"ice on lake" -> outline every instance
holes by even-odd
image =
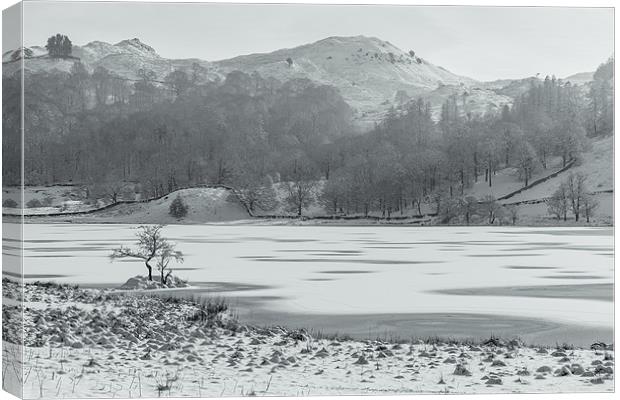
[[[214,225],[171,225],[164,228],[164,235],[174,241],[185,256],[185,262],[178,266],[177,275],[190,281],[202,293],[224,295],[263,315],[267,312],[296,316],[296,321],[303,321],[303,316],[394,316],[427,314],[446,315],[489,315],[504,318],[536,320],[575,325],[587,329],[610,331],[613,326],[613,232],[610,228],[439,227],[367,226],[272,226]],[[146,273],[142,262],[110,261],[108,256],[116,246],[133,243],[135,230],[125,225],[86,225],[26,224],[24,228],[25,245],[24,272],[28,280],[44,279],[88,285],[118,286],[132,276]]]

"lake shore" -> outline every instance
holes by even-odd
[[[308,330],[292,330],[281,328],[263,328],[237,322],[228,312],[208,313],[205,305],[177,298],[165,298],[146,293],[124,293],[113,290],[81,289],[73,286],[48,284],[27,284],[24,288],[25,357],[22,365],[28,373],[22,376],[26,398],[55,395],[61,397],[112,397],[284,395],[433,393],[566,392],[597,392],[613,390],[613,347],[573,348],[531,347],[520,342],[497,339],[472,341],[435,339],[430,341],[392,340],[361,340],[308,334]],[[11,319],[19,309],[20,292],[15,282],[3,280],[4,295],[10,300],[3,304],[4,362],[17,363],[10,355],[19,342],[19,331]]]

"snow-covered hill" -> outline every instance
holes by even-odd
[[[568,81],[575,85],[584,85],[589,83],[593,81],[594,79],[594,73],[593,71],[591,72],[583,72],[574,74],[563,79],[564,81]]]
[[[415,97],[429,93],[443,85],[468,86],[476,82],[472,79],[454,74],[421,58],[412,51],[406,52],[385,41],[372,37],[356,36],[354,37],[331,37],[309,44],[289,49],[283,49],[264,54],[252,54],[221,61],[215,63],[221,71],[241,70],[247,72],[257,72],[264,76],[271,76],[278,79],[307,78],[320,83],[337,87],[345,99],[356,110],[358,119],[371,119],[379,110],[383,110],[391,105],[398,91],[404,91],[408,96]]]
[[[293,48],[276,50],[270,53],[243,55],[231,59],[212,62],[196,59],[168,59],[160,56],[155,49],[136,38],[125,40],[115,44],[97,41],[81,46],[74,45],[72,57],[64,59],[50,58],[43,47],[35,46],[25,50],[8,51],[3,54],[3,74],[12,74],[20,68],[21,63],[17,62],[23,53],[27,56],[24,65],[26,71],[32,73],[55,70],[69,72],[76,61],[81,61],[90,73],[98,67],[103,67],[126,80],[139,80],[141,71],[154,71],[153,80],[163,82],[168,74],[177,69],[184,71],[201,82],[221,80],[231,71],[238,70],[248,73],[256,72],[265,77],[272,77],[282,81],[298,78],[303,78],[337,88],[354,111],[354,119],[363,127],[372,127],[390,107],[402,105],[403,99],[424,98],[432,102],[434,112],[437,116],[441,105],[449,96],[457,96],[463,103],[465,112],[482,113],[509,104],[531,85],[530,78],[519,80],[502,80],[491,82],[478,82],[470,78],[455,74],[422,58],[412,50],[401,50],[389,42],[374,37],[356,36],[352,37],[332,37]],[[568,78],[581,82],[588,78],[583,73]]]
[[[44,48],[36,46],[29,48],[33,53],[25,59],[24,66],[27,73],[32,73],[57,70],[64,72],[69,72],[76,61],[80,61],[91,74],[98,67],[104,67],[112,73],[129,80],[138,80],[140,70],[149,70],[154,72],[154,80],[163,81],[170,72],[179,69],[191,74],[196,71],[201,81],[220,79],[222,75],[216,71],[211,62],[195,59],[167,59],[162,57],[150,46],[142,42],[137,37],[114,44],[98,41],[91,42],[83,46],[73,45],[72,56],[68,58],[50,58]],[[15,73],[20,67],[21,63],[14,61],[20,57],[14,56],[15,51],[8,51],[3,54],[3,75]]]

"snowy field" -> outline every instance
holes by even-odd
[[[416,317],[428,320],[471,315],[505,318],[508,324],[503,329],[537,342],[565,341],[585,346],[597,340],[610,340],[613,323],[613,238],[611,228],[438,227],[292,226],[224,225],[214,224],[201,226],[166,226],[164,233],[185,255],[185,263],[174,267],[176,275],[189,281],[194,288],[179,294],[195,296],[215,294],[225,296],[238,305],[242,317],[259,324],[260,320],[303,325],[303,321],[319,321],[321,329],[399,335],[434,335],[432,324],[416,332]],[[29,224],[24,226],[25,245],[24,272],[26,281],[47,280],[91,286],[118,287],[130,277],[146,272],[141,262],[111,262],[108,256],[116,246],[133,242],[134,231],[130,225],[49,225]],[[502,332],[502,327],[480,324],[480,331],[471,331],[471,320],[452,318],[451,335],[484,336]],[[324,322],[331,316],[352,321],[350,326]],[[387,315],[411,322],[400,326],[384,319]],[[370,329],[368,314],[385,322]],[[535,333],[549,331],[562,334],[558,337],[540,336]],[[4,252],[11,254],[10,241]],[[559,328],[573,325],[573,330]]]
[[[10,389],[23,388],[23,398],[158,397],[291,396],[362,394],[446,393],[593,392],[614,391],[614,347],[599,343],[589,348],[581,349],[568,346],[525,346],[518,340],[505,340],[493,337],[478,341],[426,340],[354,340],[341,337],[318,337],[303,330],[291,330],[278,327],[262,328],[238,324],[227,311],[204,313],[209,309],[192,302],[137,293],[35,284],[19,288],[17,283],[3,280],[3,292],[7,298],[3,307],[3,384]],[[23,313],[10,303],[22,298],[26,305]],[[19,329],[12,319],[23,318],[24,330]],[[24,332],[24,347],[17,346]]]

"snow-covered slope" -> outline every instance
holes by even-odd
[[[195,59],[167,59],[162,57],[150,46],[142,42],[137,37],[114,44],[98,41],[94,41],[82,46],[73,45],[72,56],[67,58],[50,58],[44,48],[36,46],[29,48],[33,53],[25,58],[24,67],[26,71],[32,73],[48,71],[54,71],[69,72],[76,61],[80,61],[90,73],[98,67],[104,67],[112,73],[129,80],[139,79],[139,70],[149,70],[155,73],[154,80],[163,81],[170,72],[179,69],[189,73],[196,71],[201,81],[213,80],[220,78],[221,74],[215,71],[211,62]],[[12,74],[20,68],[21,63],[14,61],[20,57],[14,56],[15,51],[8,51],[3,54],[3,75]]]
[[[29,72],[35,72],[56,70],[68,72],[76,61],[81,61],[89,72],[100,66],[125,79],[132,80],[140,79],[140,70],[154,71],[154,81],[162,82],[170,72],[180,69],[197,78],[200,83],[222,79],[231,71],[238,70],[248,73],[256,72],[265,77],[272,77],[282,81],[298,78],[303,78],[337,88],[354,111],[354,119],[362,126],[371,127],[390,107],[402,105],[403,100],[421,97],[431,101],[436,115],[442,103],[450,96],[455,95],[465,102],[464,110],[468,112],[481,113],[512,103],[514,98],[530,87],[533,77],[520,80],[503,80],[491,82],[478,82],[470,78],[455,74],[422,58],[412,50],[404,51],[388,42],[374,37],[355,36],[351,37],[332,37],[293,48],[276,50],[270,53],[243,55],[231,59],[212,62],[196,59],[175,60],[161,57],[155,49],[136,38],[125,40],[115,44],[97,41],[81,46],[74,45],[72,57],[64,59],[50,58],[43,47],[36,46],[23,51],[8,51],[3,54],[3,74],[12,74],[20,68],[21,63],[14,61],[26,52],[25,69]],[[589,78],[582,73],[566,79],[581,80]]]
[[[169,224],[182,223],[186,224],[231,221],[251,218],[246,210],[233,198],[228,190],[220,188],[194,188],[178,190],[160,199],[142,203],[121,204],[99,212],[83,216],[63,217],[73,221],[92,222],[139,223],[158,223]],[[189,209],[186,216],[180,219],[172,217],[169,213],[170,204],[179,196]]]
[[[575,85],[583,85],[593,81],[594,77],[594,72],[580,72],[582,73],[577,73],[567,77],[562,80],[567,81],[568,81]]]
[[[443,85],[429,93],[425,94],[425,99],[431,102],[433,115],[438,116],[440,113],[441,107],[445,100],[451,96],[456,97],[457,103],[463,112],[482,115],[488,112],[498,112],[506,104],[511,105],[514,98],[496,91],[474,86],[475,87],[460,85]]]
[[[289,49],[283,49],[265,54],[252,54],[221,61],[215,63],[222,72],[239,70],[247,72],[257,72],[264,76],[270,76],[282,80],[297,78],[307,78],[320,83],[337,87],[345,99],[357,112],[357,119],[371,119],[378,111],[382,111],[391,105],[398,91],[403,91],[409,96],[414,97],[427,94],[443,85],[468,86],[476,82],[472,79],[454,74],[421,58],[412,51],[406,52],[385,41],[376,38],[361,36],[353,37],[330,37],[317,42]]]

